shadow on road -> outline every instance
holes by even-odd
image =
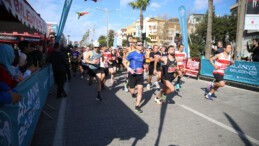
[[[224,113],[227,118],[231,124],[234,129],[235,129],[238,134],[238,135],[243,142],[246,146],[252,146],[252,145],[242,130],[238,125],[231,117],[232,116],[230,116],[226,113]]]
[[[96,103],[95,98],[97,94],[97,90],[95,85],[88,87],[86,83],[82,83],[82,81],[78,80],[72,83],[71,89],[70,96],[67,100],[67,106],[66,111],[64,132],[63,137],[65,145],[106,145],[110,144],[115,140],[114,144],[119,145],[116,141],[120,141],[120,145],[124,140],[134,139],[132,145],[137,145],[137,142],[143,138],[144,138],[148,131],[148,125],[140,118],[133,112],[134,106],[133,104],[131,109],[120,100],[121,97],[117,97],[115,93],[123,87],[116,86],[124,81],[120,78],[114,85],[110,90],[105,90],[100,93],[103,99],[102,103]]]
[[[209,92],[208,88],[202,88],[200,89],[204,91],[204,96],[209,93]],[[213,98],[217,98],[217,97],[214,92],[212,95]],[[217,91],[216,90],[216,92],[217,92]]]

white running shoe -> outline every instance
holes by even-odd
[[[150,84],[147,84],[147,90],[150,90]]]
[[[82,75],[81,78],[82,79],[85,77]]]
[[[161,98],[155,97],[155,101],[157,104],[161,104],[162,102],[161,103]]]

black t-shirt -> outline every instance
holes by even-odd
[[[216,50],[215,55],[218,54],[222,53],[223,51],[224,53],[224,48],[223,47],[221,48],[217,48],[217,52]]]
[[[159,53],[158,51],[157,53],[151,52],[149,58],[154,58],[155,60],[156,57],[160,57],[161,55],[160,51]],[[155,61],[151,62],[150,63],[150,68],[154,68],[154,65]],[[159,63],[157,63],[157,69],[160,68],[161,64]]]

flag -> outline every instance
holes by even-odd
[[[181,6],[178,8],[179,12],[179,19],[180,25],[182,36],[182,43],[184,46],[184,52],[185,52],[187,56],[185,57],[189,57],[190,55],[189,53],[188,40],[187,24],[186,14],[186,10],[184,6]]]
[[[79,20],[80,16],[84,16],[85,14],[89,14],[91,12],[77,12],[78,16],[78,18]]]

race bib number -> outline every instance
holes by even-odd
[[[178,58],[178,62],[184,62],[184,59],[182,58]]]
[[[142,74],[143,72],[143,68],[137,68],[137,74]]]
[[[77,59],[77,56],[73,56],[73,59]]]
[[[116,57],[112,57],[112,60],[116,60]]]
[[[155,59],[159,58],[161,56],[159,55],[154,55]]]
[[[175,72],[176,68],[177,67],[169,67],[168,69],[168,73],[170,73]]]
[[[219,69],[224,70],[227,68],[227,64],[222,64],[219,68]]]
[[[100,64],[100,59],[93,59],[95,60],[95,64]]]

